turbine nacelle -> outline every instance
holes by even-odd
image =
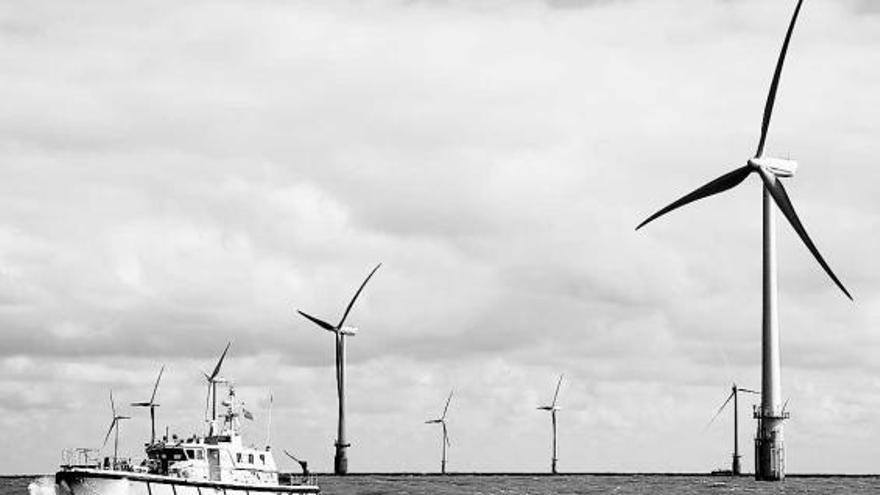
[[[748,164],[753,167],[763,169],[768,171],[777,177],[785,178],[792,177],[795,173],[798,166],[797,161],[788,159],[768,157],[763,157],[759,158],[749,159]]]
[[[357,327],[349,326],[341,326],[338,331],[341,335],[350,336],[354,336],[358,333],[358,329]]]
[[[549,411],[557,411],[561,410],[561,406],[541,406],[537,408],[540,410]]]

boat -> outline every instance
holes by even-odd
[[[307,465],[287,454],[301,465],[304,473],[300,476],[279,472],[271,447],[259,448],[245,446],[240,432],[241,418],[252,419],[252,415],[236,400],[234,385],[218,377],[219,369],[226,351],[211,376],[205,374],[209,384],[209,394],[214,395],[214,403],[206,434],[180,438],[176,434],[169,438],[167,432],[160,440],[155,437],[155,421],[150,442],[145,444],[146,457],[139,461],[118,457],[118,422],[129,417],[117,415],[111,392],[111,404],[114,416],[104,445],[115,427],[116,433],[113,456],[101,459],[95,455],[98,450],[85,448],[67,449],[62,454],[62,464],[54,476],[58,495],[284,495],[317,494],[320,490],[313,475],[308,472]],[[227,409],[221,416],[217,416],[216,391],[218,383],[227,384],[228,396],[221,404]],[[152,399],[147,405],[155,406]]]

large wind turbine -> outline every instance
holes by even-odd
[[[732,475],[737,476],[741,474],[741,465],[740,461],[741,455],[739,454],[738,443],[738,392],[760,395],[759,392],[744,388],[738,387],[734,382],[730,394],[718,410],[710,421],[710,425],[716,419],[732,399],[734,404],[734,424],[733,443],[734,447],[731,471]]]
[[[853,298],[827,264],[810,238],[798,217],[782,183],[779,179],[793,176],[797,166],[795,161],[764,156],[764,148],[783,65],[792,34],[803,0],[798,0],[778,60],[765,106],[759,143],[754,157],[748,160],[746,164],[712,181],[653,214],[639,225],[636,230],[662,215],[694,201],[723,192],[736,186],[752,173],[758,174],[763,182],[763,304],[762,331],[762,406],[755,414],[759,424],[756,442],[756,478],[762,480],[780,480],[784,478],[783,421],[789,416],[780,408],[780,367],[777,307],[777,278],[775,236],[775,220],[772,203],[776,204],[814,257],[832,280],[849,299]]]
[[[123,416],[118,414],[115,408],[115,403],[113,399],[112,389],[110,392],[110,400],[113,417],[109,428],[101,448],[105,447],[108,440],[109,440],[110,434],[115,432],[114,444],[113,463],[112,469],[117,469],[118,448],[119,432],[119,422],[131,418],[127,416]]]
[[[451,391],[448,397],[442,414],[440,418],[426,421],[425,424],[442,424],[442,448],[441,471],[442,475],[446,473],[447,455],[447,447],[451,445],[448,436],[446,417],[452,396],[453,396],[453,391]]]
[[[219,375],[223,362],[232,342],[228,342],[215,367],[211,374],[203,373],[208,385],[206,400],[206,411],[210,404],[211,410],[211,418],[209,428],[209,436],[215,435],[216,422],[217,416],[216,408],[217,404],[216,395],[216,387],[218,383],[224,383],[226,380]]]
[[[155,408],[160,406],[155,401],[156,395],[159,383],[165,368],[164,364],[161,368],[154,386],[153,392],[149,401],[131,403],[130,405],[134,407],[148,407],[150,411],[151,427],[151,445],[155,444],[156,431],[155,428]]]
[[[558,459],[557,442],[557,425],[556,412],[561,409],[557,404],[558,395],[564,375],[563,373],[559,377],[552,402],[549,406],[539,406],[538,409],[541,410],[549,411],[551,415],[552,425],[552,447],[551,470],[552,474],[557,474],[557,463]]]
[[[320,327],[334,334],[335,338],[335,360],[337,384],[338,406],[338,425],[337,438],[334,444],[336,451],[334,461],[334,474],[347,474],[347,448],[351,445],[346,442],[345,417],[345,336],[356,336],[357,328],[343,325],[355,302],[369,280],[382,264],[380,262],[369,274],[358,289],[349,303],[341,319],[338,324],[333,325],[299,310],[298,313]]]

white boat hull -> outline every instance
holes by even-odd
[[[243,484],[204,480],[191,480],[180,478],[133,472],[78,468],[67,468],[57,472],[55,478],[59,495],[285,495],[316,494],[320,491],[317,485],[312,482],[287,485],[261,484],[247,485]]]

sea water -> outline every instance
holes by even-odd
[[[327,475],[317,477],[323,494],[335,495],[538,495],[613,494],[617,495],[638,494],[787,494],[880,494],[880,477],[791,477],[780,483],[757,482],[747,477],[738,478],[707,476],[628,475],[569,475],[547,476],[521,475],[452,475],[448,476],[428,475],[352,475],[341,477]],[[0,495],[55,495],[52,476],[0,477]]]

